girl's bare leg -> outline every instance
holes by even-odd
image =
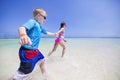
[[[58,43],[55,43],[53,48],[51,52],[48,52],[50,53],[46,56],[48,57],[54,52],[55,52],[58,46]]]
[[[59,43],[62,47],[63,48],[62,53],[62,57],[61,55],[62,59],[65,53],[65,50],[66,48],[63,41],[60,41]]]

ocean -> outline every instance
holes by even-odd
[[[58,48],[50,57],[46,62],[47,78],[47,80],[120,80],[120,38],[66,38],[67,42],[65,43],[66,47],[66,52],[64,57],[62,59],[61,57],[62,49],[60,45]],[[19,65],[19,58],[18,53],[20,45],[18,39],[0,39],[0,80],[8,80],[9,77],[18,69]],[[46,56],[53,47],[54,43],[54,38],[42,38],[39,46],[39,50]],[[43,78],[42,76],[38,65],[37,64],[33,72],[29,78],[28,80],[43,80]]]

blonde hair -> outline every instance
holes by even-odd
[[[41,8],[35,8],[33,11],[33,16],[36,17],[36,15],[41,14],[45,14],[46,16],[46,11]]]

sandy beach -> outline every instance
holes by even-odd
[[[62,49],[63,48],[59,47],[56,52],[51,55],[50,57],[46,62],[47,76],[47,80],[120,80],[120,39],[118,38],[67,38],[66,48],[67,46],[66,52],[64,58],[61,58],[61,53]],[[0,73],[0,80],[8,80],[9,77],[17,70],[19,66],[19,62],[18,51],[20,46],[18,42],[18,39],[0,39]],[[39,48],[40,51],[45,55],[49,54],[48,53],[53,47],[54,42],[54,38],[42,38],[41,41]],[[37,64],[32,74],[31,75],[28,80],[44,80],[42,76],[38,65]]]

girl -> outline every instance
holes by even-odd
[[[61,22],[59,31],[57,32],[58,36],[55,41],[54,46],[52,50],[52,51],[49,52],[47,56],[49,57],[53,52],[55,52],[59,44],[62,48],[63,48],[61,57],[63,58],[64,54],[65,54],[65,50],[66,48],[64,42],[66,42],[66,40],[64,38],[64,31],[66,27],[66,23],[65,22]]]

